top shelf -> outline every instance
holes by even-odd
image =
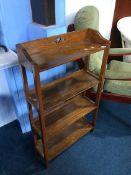
[[[47,70],[54,67],[76,60],[81,57],[84,57],[90,54],[103,50],[109,45],[109,41],[104,39],[100,34],[100,33],[94,30],[90,29],[86,29],[86,30],[75,31],[57,36],[50,37],[36,40],[33,41],[20,44],[17,45],[17,51],[22,55],[19,58],[20,63],[27,67],[31,67],[29,64],[36,66],[41,70],[39,71]]]

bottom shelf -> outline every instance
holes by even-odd
[[[48,150],[48,160],[50,160],[56,157],[57,156],[74,143],[83,136],[89,132],[93,129],[93,126],[88,122],[86,118],[85,119],[84,117],[79,120],[71,125],[60,133],[58,134],[53,138],[49,140],[48,140],[47,144]],[[40,154],[44,157],[43,153],[42,144],[41,140],[40,139],[37,143],[36,148]]]

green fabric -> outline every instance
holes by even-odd
[[[74,23],[75,29],[76,30],[88,28],[93,28],[91,29],[99,30],[99,13],[98,9],[94,6],[86,6],[82,8],[77,12],[77,13],[75,17]],[[98,52],[94,54],[93,54],[90,56],[89,69],[93,72],[97,74],[99,74],[102,62],[102,60],[103,50],[102,52]]]
[[[113,60],[109,65],[108,69],[106,71],[106,78],[124,78],[122,79],[127,78],[131,78],[131,63],[127,63]],[[120,81],[114,80],[106,80],[104,86],[104,90],[108,91],[109,92],[125,95],[131,95],[131,81],[122,81],[118,80]],[[96,87],[95,86],[94,91],[96,91]],[[96,71],[94,71],[92,72],[96,73]],[[126,83],[126,87],[125,85]]]
[[[85,6],[78,11],[75,17],[74,23],[75,29],[76,30],[84,29],[87,28],[91,28],[99,31],[99,13],[96,7],[92,6]],[[131,78],[131,63],[128,63],[116,61],[111,61],[106,72],[106,77],[111,78]],[[110,80],[106,80],[105,82],[104,89],[110,92],[126,95],[131,95],[131,81],[122,81]],[[101,67],[103,55],[103,51],[101,51],[94,54],[90,55],[89,68],[92,72],[98,75],[99,75]],[[113,48],[108,52],[111,54],[124,54],[131,53],[131,49],[127,48]]]
[[[127,78],[131,78],[131,72],[119,72],[118,70],[118,72],[111,70],[106,70],[106,78],[112,78],[117,79],[122,78],[120,79],[124,78],[123,79]]]
[[[104,87],[104,91],[105,89],[106,91],[118,94],[124,95],[131,96],[131,81],[122,81],[110,80],[106,80]]]
[[[131,54],[131,48],[110,48],[109,52],[110,56],[112,54],[118,54],[122,55],[127,54]]]
[[[89,67],[90,71],[91,71],[96,74],[99,75],[101,68],[102,63],[103,53],[105,51],[100,51],[98,52],[97,52],[93,54],[90,55]]]
[[[106,77],[109,78],[131,78],[131,63],[122,62],[113,60],[110,64],[109,63],[108,70],[106,72]],[[116,93],[118,94],[131,96],[131,81],[127,81],[113,80],[106,80],[104,86],[104,90],[108,91],[109,92]]]
[[[108,64],[108,68],[109,70],[113,70],[117,72],[117,71],[122,72],[131,72],[131,63],[123,62],[115,60],[113,60]]]
[[[83,29],[87,28],[91,28],[97,30],[99,30],[99,13],[96,7],[92,6],[86,6],[82,8],[77,12],[77,13],[75,17],[74,22],[75,30]]]

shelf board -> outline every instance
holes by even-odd
[[[79,95],[80,96],[77,96],[70,101],[70,103],[69,103],[62,108],[59,109],[45,116],[46,131],[47,139],[48,140],[56,135],[63,130],[76,121],[97,108],[95,104],[90,100],[86,97],[83,97]],[[32,125],[33,128],[36,133],[40,136],[41,136],[40,126],[39,121],[39,119],[37,118]]]
[[[51,160],[57,156],[74,143],[83,136],[89,132],[93,129],[93,126],[87,122],[86,118],[81,118],[81,119],[77,121],[64,130],[60,132],[57,136],[47,141],[48,153],[48,160]],[[36,147],[39,153],[44,157],[42,149],[42,143],[40,139],[37,143]]]
[[[57,108],[59,108],[65,105],[66,102],[72,98],[90,88],[93,87],[99,83],[99,80],[95,77],[86,72],[83,69],[66,76],[46,85],[44,85],[41,87],[43,94],[43,96],[44,108],[47,113],[52,111]],[[34,90],[33,89],[30,93],[30,94],[27,99],[28,101],[29,102],[37,108],[35,109],[39,109],[37,107],[37,99],[36,99]]]

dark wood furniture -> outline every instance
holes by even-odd
[[[101,93],[105,72],[108,55],[108,51],[110,46],[110,42],[106,40],[97,32],[88,28],[87,30],[76,31],[74,32],[37,40],[16,45],[21,68],[24,86],[25,93],[27,101],[29,111],[29,115],[33,133],[34,138],[35,146],[37,150],[44,159],[46,167],[48,166],[48,162],[64,151],[67,148],[87,133],[94,129]],[[104,50],[103,62],[101,72],[99,77],[84,69],[79,70],[75,72],[69,74],[64,77],[54,81],[45,85],[42,85],[40,79],[40,72],[44,71],[57,66],[60,65],[77,60],[80,57],[84,57],[92,53],[94,53],[101,50]],[[84,92],[88,89],[98,85],[96,98],[95,102],[86,97]],[[26,73],[26,68],[33,72],[34,78],[34,89],[30,89],[28,85]],[[92,121],[88,121],[88,118],[84,116],[92,111],[94,112],[94,116]],[[32,107],[35,107],[38,113],[38,118],[34,118]]]
[[[30,0],[32,13],[33,21],[33,22],[47,26],[52,25],[56,24],[55,23],[55,0]]]

